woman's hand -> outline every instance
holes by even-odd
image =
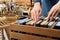
[[[41,14],[41,7],[39,2],[35,3],[33,8],[31,12],[31,17],[34,21],[38,21]]]
[[[55,5],[53,6],[48,14],[48,18],[47,21],[50,20],[51,21],[55,18],[57,18],[55,17],[59,14],[60,10],[60,1]]]

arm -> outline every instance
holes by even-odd
[[[34,21],[38,21],[41,14],[41,5],[40,4],[41,0],[34,0],[35,4],[34,2],[34,6],[31,12],[31,17]]]

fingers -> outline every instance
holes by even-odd
[[[54,18],[55,17],[57,16],[59,12],[57,11],[59,10],[55,9],[57,7],[52,7],[49,13],[48,12],[48,17],[47,21],[52,21]]]
[[[40,10],[38,11],[34,11],[37,13],[35,14],[36,18],[35,21],[38,21],[40,16]]]
[[[50,9],[52,10],[50,11],[48,16],[48,20],[51,21],[56,18],[57,14],[58,16],[59,11],[54,9]]]
[[[53,7],[48,14],[48,18],[50,18],[51,17],[53,12]]]
[[[32,15],[33,11],[31,11],[31,19],[33,19],[33,13]]]
[[[33,9],[31,12],[31,19],[35,20],[34,16],[35,12]]]
[[[59,13],[58,9],[57,11],[56,9],[52,14],[51,19],[50,17],[50,21],[51,21],[56,18]]]
[[[38,20],[37,19],[37,15],[35,14],[37,14],[35,10],[34,14],[33,18],[34,16],[34,21]]]
[[[31,18],[35,21],[38,21],[39,19],[40,14],[41,14],[39,9],[39,11],[37,10],[32,10],[31,14]]]
[[[31,17],[35,22],[36,20],[36,11],[34,10],[33,9],[31,13]]]
[[[50,19],[52,15],[53,11],[54,13],[53,8],[51,8],[50,12],[49,10],[47,21],[50,21]]]
[[[50,21],[52,21],[53,20],[55,15],[56,15],[57,11],[58,10],[53,10],[51,14]]]
[[[55,19],[59,13],[58,9],[54,17]]]

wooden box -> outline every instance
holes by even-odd
[[[60,39],[60,30],[47,28],[39,27],[32,26],[22,25],[13,24],[12,26],[11,24],[10,31],[10,39],[13,40],[11,39],[16,40],[14,39],[19,40],[53,40]]]

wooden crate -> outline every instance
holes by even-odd
[[[13,24],[12,26],[11,24],[10,31],[10,40],[13,40],[11,39],[16,40],[14,39],[18,40],[16,39],[21,40],[55,40],[60,38],[60,30],[47,28],[37,27],[33,26],[21,25]]]

